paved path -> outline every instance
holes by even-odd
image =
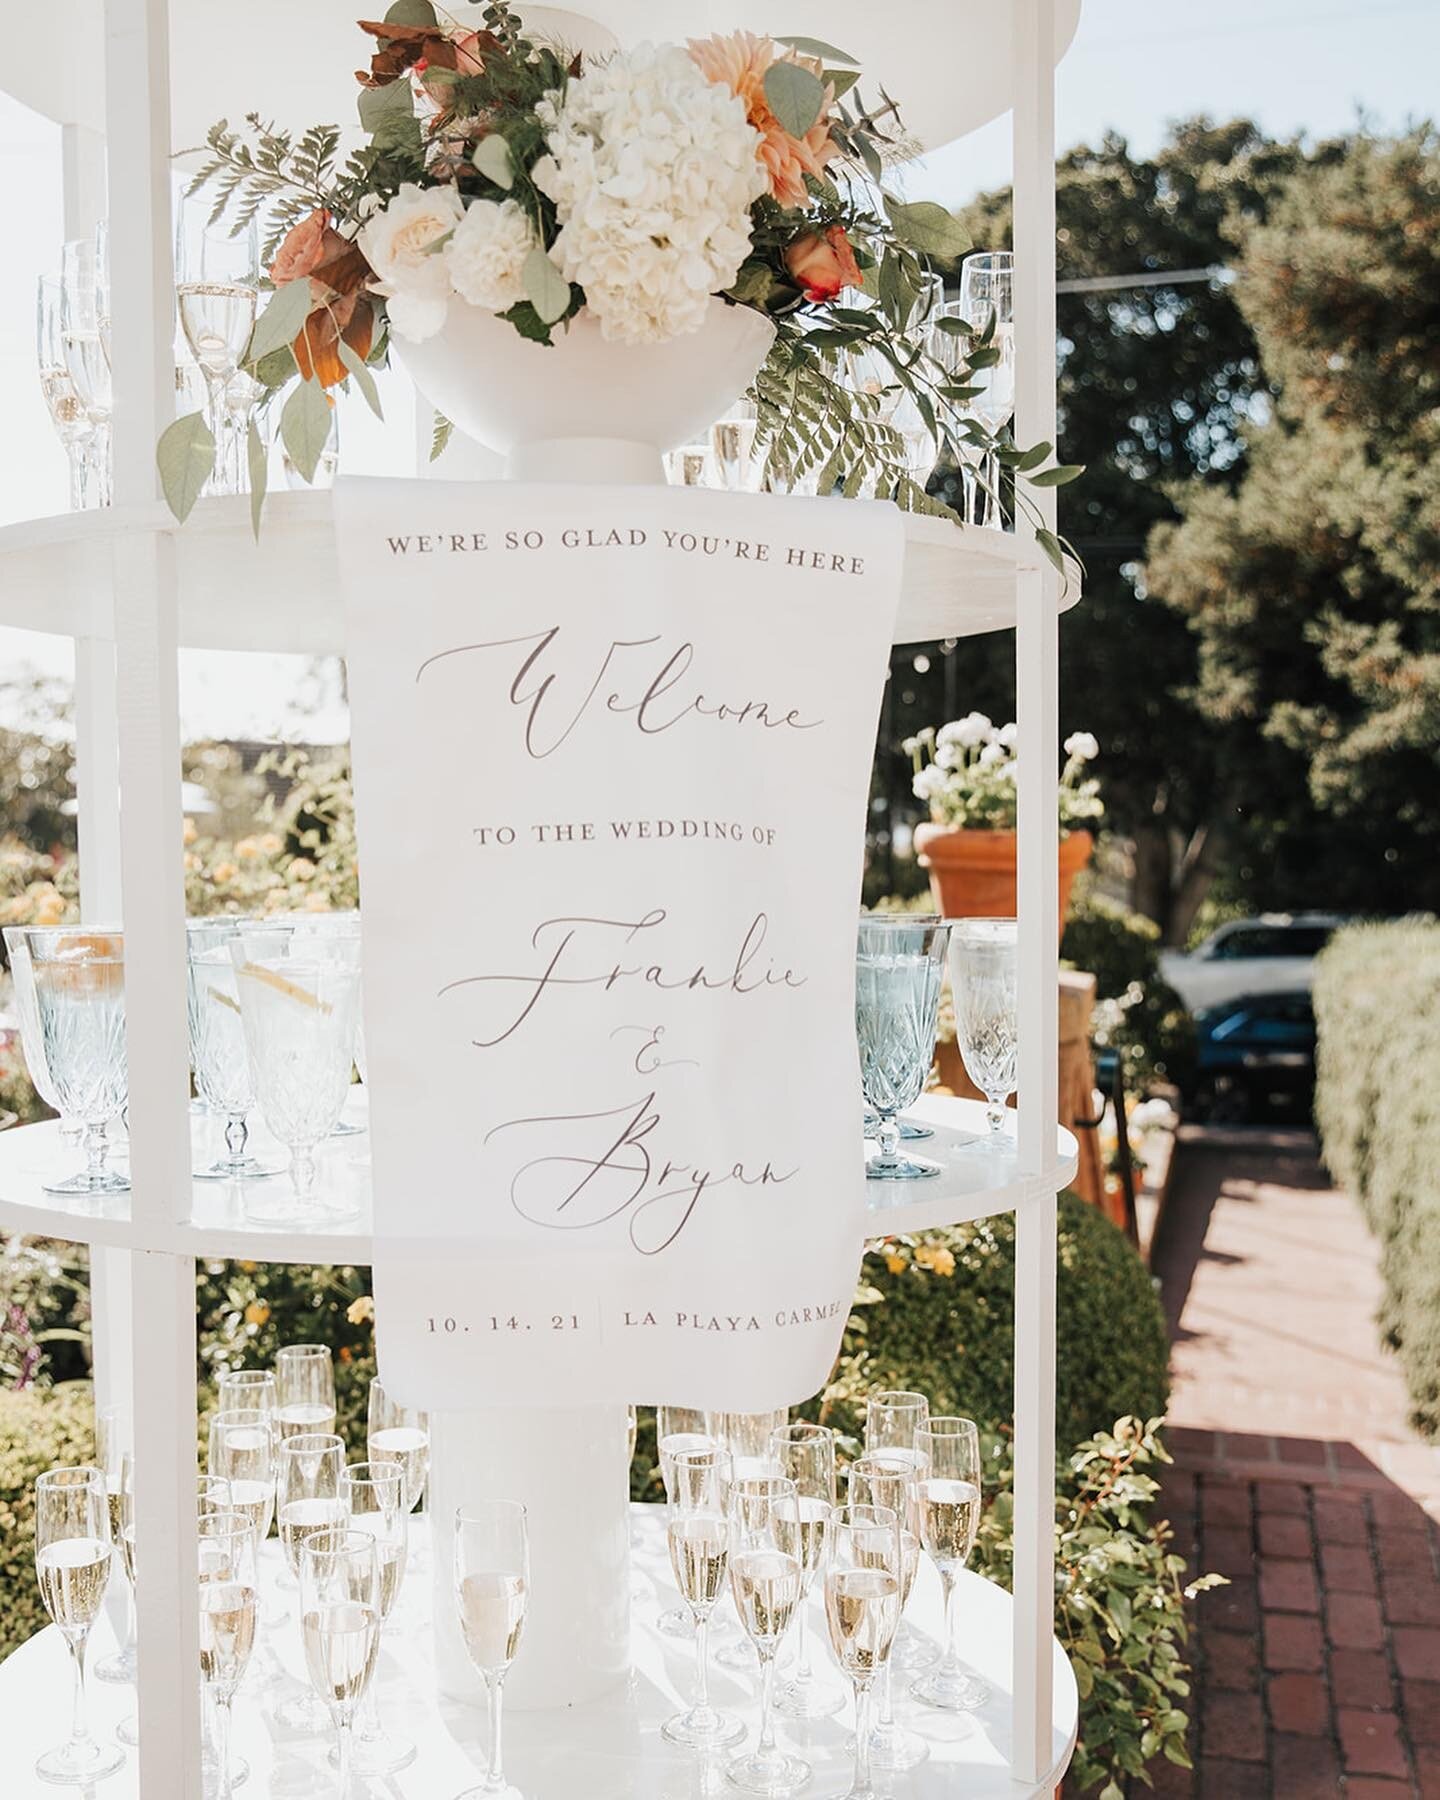
[[[1331,1188],[1308,1132],[1187,1128],[1154,1258],[1174,1339],[1169,1442],[1178,1460],[1164,1496],[1181,1544],[1199,1568],[1224,1573],[1232,1583],[1198,1601],[1191,1748],[1196,1771],[1156,1770],[1156,1794],[1205,1800],[1440,1800],[1440,1452],[1409,1431],[1400,1371],[1380,1349],[1373,1318],[1379,1292],[1374,1246],[1351,1200]]]

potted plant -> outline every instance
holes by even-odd
[[[1016,822],[1017,728],[1014,721],[999,727],[974,711],[961,720],[924,731],[904,743],[915,764],[913,792],[929,806],[930,821],[917,826],[914,840],[920,865],[928,870],[935,904],[945,917],[1004,917],[1016,914],[1017,850]],[[1073,880],[1090,858],[1093,845],[1091,830],[1104,815],[1098,780],[1087,772],[1099,749],[1091,734],[1078,731],[1067,738],[1059,788],[1059,922],[1063,931]]]

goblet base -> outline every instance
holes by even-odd
[[[311,1736],[326,1735],[334,1729],[329,1711],[310,1689],[306,1688],[275,1707],[271,1715],[274,1724],[289,1736]]]
[[[43,1755],[35,1764],[35,1774],[39,1780],[51,1785],[84,1787],[119,1771],[125,1764],[125,1753],[117,1747],[104,1745],[94,1740],[89,1740],[79,1745],[69,1743]]]
[[[915,1767],[927,1760],[930,1754],[929,1747],[922,1738],[893,1721],[888,1725],[878,1725],[870,1734],[870,1761],[873,1768],[889,1772],[903,1772]],[[846,1741],[845,1752],[853,1756],[856,1747],[853,1736]]]
[[[754,1674],[756,1667],[756,1657],[754,1649],[747,1637],[742,1636],[738,1639],[722,1644],[713,1652],[713,1662],[717,1666],[733,1672],[739,1671]]]
[[[738,1743],[745,1735],[746,1727],[740,1719],[706,1705],[693,1707],[667,1720],[661,1727],[661,1735],[668,1741],[696,1748],[719,1749]]]
[[[219,1793],[219,1771],[212,1752],[207,1750],[202,1753],[202,1793],[210,1800]],[[251,1771],[247,1760],[236,1753],[232,1753],[231,1763],[230,1786],[233,1791],[248,1781]]]
[[[105,1171],[97,1175],[85,1171],[67,1178],[42,1183],[42,1191],[55,1195],[100,1197],[130,1192],[131,1184],[128,1178],[112,1171]]]
[[[346,1138],[363,1135],[366,1130],[365,1126],[346,1120],[341,1120],[333,1128],[329,1134],[329,1138]]]
[[[813,1676],[807,1681],[792,1679],[778,1686],[775,1693],[774,1706],[777,1713],[790,1719],[818,1719],[832,1716],[844,1707],[847,1697],[843,1689],[819,1676]]]
[[[931,1138],[935,1135],[934,1129],[914,1122],[901,1117],[896,1120],[900,1140],[908,1142],[921,1141]],[[867,1139],[873,1139],[877,1135],[878,1123],[878,1116],[871,1112],[866,1112],[864,1120],[864,1134]]]
[[[132,1714],[126,1718],[116,1727],[115,1736],[118,1742],[129,1747],[137,1747],[139,1743],[138,1716]]]
[[[694,1617],[685,1607],[672,1607],[661,1613],[656,1621],[656,1629],[664,1635],[677,1638],[693,1638],[696,1630]]]
[[[813,1771],[810,1765],[802,1759],[779,1750],[763,1751],[757,1749],[733,1760],[726,1768],[726,1779],[730,1785],[742,1791],[782,1800],[803,1790],[812,1779]]]
[[[415,1759],[417,1752],[415,1744],[382,1731],[369,1738],[356,1737],[353,1742],[351,1768],[353,1776],[364,1779],[382,1777],[408,1767]],[[330,1750],[328,1759],[332,1767],[339,1768],[338,1744]]]
[[[127,1646],[124,1650],[99,1660],[90,1671],[94,1679],[109,1684],[134,1685],[138,1669],[137,1661],[133,1647]]]
[[[941,1172],[939,1165],[912,1159],[899,1157],[886,1161],[876,1158],[867,1162],[865,1170],[866,1178],[874,1180],[896,1180],[909,1181],[937,1176]]]
[[[964,1670],[942,1661],[910,1686],[910,1694],[926,1704],[940,1709],[954,1711],[973,1711],[984,1705],[990,1697],[990,1690],[986,1684]]]
[[[282,1165],[262,1162],[254,1157],[246,1156],[236,1159],[222,1158],[205,1168],[192,1171],[193,1179],[218,1181],[239,1180],[257,1180],[270,1178],[282,1173]]]

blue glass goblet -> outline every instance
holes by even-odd
[[[867,1179],[919,1180],[939,1173],[937,1165],[900,1156],[898,1113],[915,1102],[925,1085],[934,1057],[937,1013],[949,926],[932,918],[865,915],[860,920],[857,945],[856,986],[856,1021],[864,1099],[877,1115],[876,1137],[879,1152],[866,1164]]]

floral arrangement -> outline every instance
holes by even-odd
[[[214,192],[213,221],[228,217],[235,231],[263,221],[271,295],[256,324],[242,363],[269,403],[285,392],[279,431],[297,468],[309,480],[329,430],[329,390],[353,381],[378,413],[372,369],[394,338],[420,341],[441,331],[452,308],[474,306],[508,321],[522,337],[549,346],[583,307],[613,343],[657,342],[700,329],[712,297],[760,311],[776,324],[775,342],[754,386],[759,443],[777,480],[817,474],[821,491],[885,493],[909,509],[948,513],[906,470],[903,440],[870,385],[847,382],[847,359],[866,351],[880,356],[892,396],[912,404],[941,454],[995,454],[1025,482],[1057,486],[1080,469],[1049,466],[1049,443],[1022,452],[963,412],[970,374],[998,361],[992,331],[943,316],[933,322],[957,353],[938,361],[925,346],[940,274],[969,246],[959,223],[938,203],[906,201],[887,184],[887,166],[903,144],[897,108],[887,96],[862,104],[856,59],[817,40],[736,34],[677,45],[642,45],[597,64],[526,33],[508,4],[490,0],[473,28],[439,12],[430,0],[397,0],[381,22],[360,22],[374,48],[360,81],[359,116],[369,142],[345,155],[338,127],[318,126],[297,137],[251,115],[241,131],[219,122],[192,188]],[[161,438],[159,461],[167,498],[182,518],[210,475],[215,444],[203,414],[178,419]],[[250,464],[255,521],[263,500],[263,445],[252,431]],[[1060,568],[1062,544],[1042,529],[1044,550]]]
[[[913,793],[928,805],[932,822],[958,829],[1012,830],[1016,829],[1017,727],[1013,721],[997,727],[985,715],[976,712],[936,729],[927,728],[901,746],[914,762]],[[1090,733],[1076,732],[1064,741],[1065,760],[1059,780],[1059,819],[1062,830],[1097,823],[1104,815],[1098,780],[1085,772],[1100,752],[1098,743]]]

